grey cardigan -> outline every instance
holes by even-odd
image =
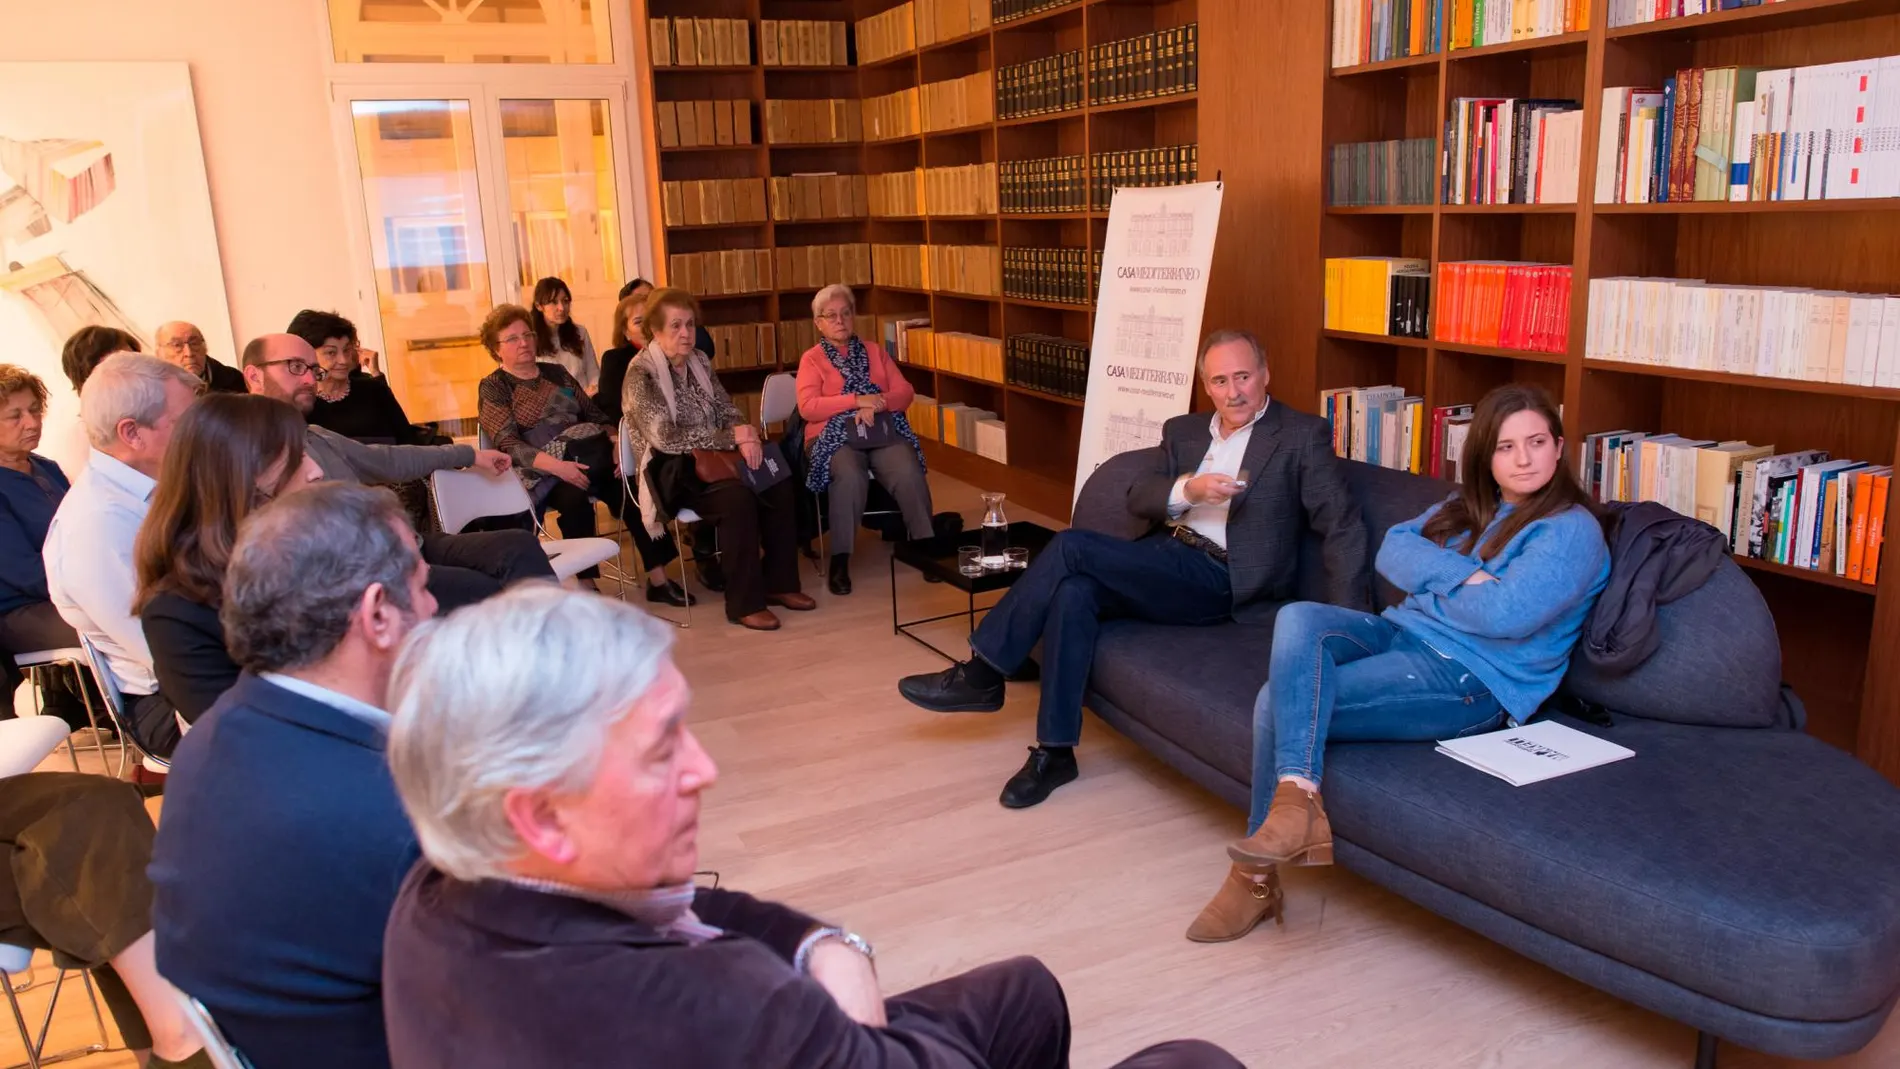
[[[470,467],[475,461],[475,449],[467,445],[430,446],[365,444],[314,425],[307,428],[306,450],[322,469],[327,479],[373,485],[399,484],[423,479],[436,470]]]

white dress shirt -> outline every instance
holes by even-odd
[[[1198,505],[1190,504],[1185,495],[1185,486],[1192,477],[1215,472],[1237,479],[1256,423],[1264,416],[1271,402],[1270,397],[1248,424],[1223,437],[1223,426],[1218,411],[1210,421],[1211,443],[1194,475],[1183,475],[1176,480],[1169,501],[1169,514],[1177,525],[1184,526],[1224,548],[1227,544],[1226,531],[1231,501]]]
[[[148,510],[155,480],[95,448],[54,515],[42,550],[51,601],[64,621],[96,644],[127,695],[142,696],[158,692],[151,656],[140,622],[131,610],[136,584],[133,550],[137,534]]]
[[[352,697],[311,682],[279,673],[267,672],[259,675],[260,679],[302,696],[329,706],[381,729],[386,734],[392,722],[391,713]]]

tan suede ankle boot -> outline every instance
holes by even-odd
[[[1267,818],[1253,835],[1230,846],[1228,851],[1231,858],[1243,864],[1291,863],[1305,865],[1329,865],[1333,863],[1332,834],[1319,794],[1310,794],[1292,781],[1280,781],[1277,786]]]
[[[1284,926],[1284,894],[1275,868],[1234,864],[1213,899],[1205,906],[1186,932],[1190,941],[1207,943],[1231,941],[1243,937],[1269,916]]]

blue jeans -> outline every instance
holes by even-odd
[[[1134,618],[1162,624],[1211,625],[1228,619],[1233,605],[1227,568],[1206,554],[1162,533],[1131,542],[1092,531],[1072,529],[1059,532],[970,637],[970,647],[977,656],[1006,675],[1020,668],[1040,639],[1044,647],[1037,741],[1044,746],[1075,746],[1079,739],[1083,700],[1102,619]]]
[[[1444,656],[1383,617],[1322,603],[1296,602],[1282,608],[1276,619],[1268,680],[1258,694],[1253,717],[1254,748],[1249,836],[1262,824],[1281,776],[1300,776],[1319,784],[1327,741],[1421,741],[1446,739],[1503,727],[1508,717],[1484,683],[1459,662]]]

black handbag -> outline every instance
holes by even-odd
[[[862,423],[853,414],[848,424],[845,442],[850,448],[867,451],[883,448],[896,443],[899,439],[894,420],[888,412],[878,412],[870,424]]]

